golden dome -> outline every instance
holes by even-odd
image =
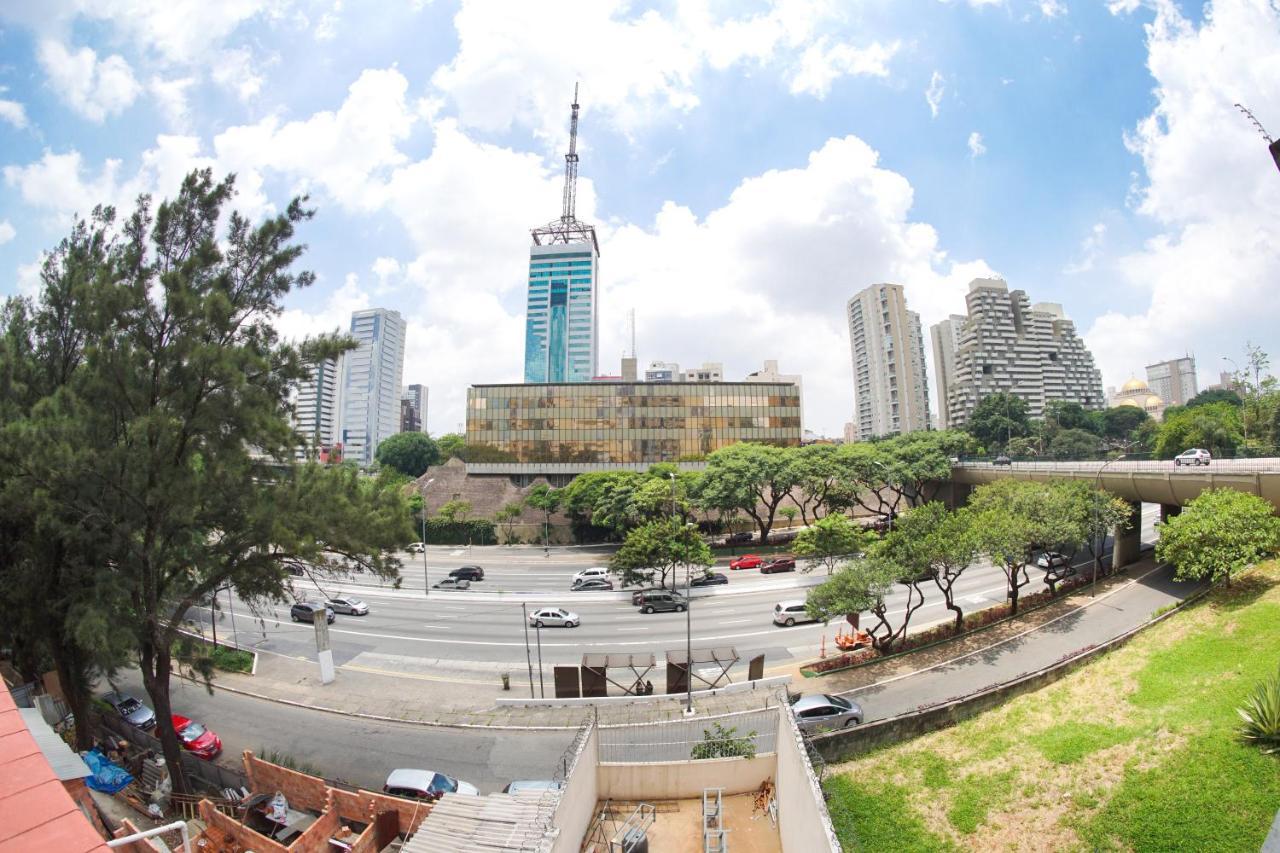
[[[1120,401],[1119,406],[1129,406],[1133,407],[1142,408],[1142,404],[1141,404],[1136,400],[1131,397]]]
[[[1153,394],[1147,397],[1146,402],[1146,406],[1149,408],[1157,408],[1163,405],[1162,399],[1158,396]]]
[[[1144,390],[1146,390],[1150,387],[1143,381],[1135,377],[1123,384],[1121,391],[1124,392],[1130,392]]]

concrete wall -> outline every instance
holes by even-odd
[[[569,773],[554,818],[554,825],[559,831],[552,848],[552,853],[577,853],[595,815],[596,804],[601,798],[598,786],[597,730],[593,726],[583,744]]]
[[[776,760],[774,753],[764,753],[750,759],[734,758],[617,764],[599,764],[597,774],[600,799],[639,800],[699,798],[705,788],[722,787],[726,795],[757,791],[764,781],[775,776]]]
[[[840,850],[820,786],[807,757],[800,733],[794,722],[790,708],[781,708],[778,717],[776,768],[776,798],[778,809],[778,829],[784,853],[804,853]]]

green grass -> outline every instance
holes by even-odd
[[[943,757],[933,752],[927,751],[920,754],[918,758],[919,764],[922,771],[922,780],[925,787],[934,790],[947,787],[952,781],[950,765]]]
[[[323,773],[313,765],[295,758],[291,754],[281,753],[261,746],[255,756],[264,761],[302,773],[323,778]]]
[[[173,656],[184,663],[192,663],[199,658],[208,658],[214,668],[231,672],[252,673],[254,656],[249,652],[222,645],[215,646],[207,642],[188,637],[184,637],[174,643],[172,651]]]
[[[1020,794],[1012,790],[1014,776],[1013,771],[997,774],[972,774],[957,780],[955,796],[947,813],[948,822],[958,831],[965,834],[972,834],[985,822],[992,807],[1003,800],[1020,798]]]
[[[848,850],[883,851],[898,853],[929,853],[954,849],[954,844],[929,830],[908,804],[906,789],[888,782],[858,783],[846,776],[837,776],[827,780],[824,785],[829,797],[828,806],[837,834],[843,847]]]
[[[1135,733],[1128,728],[1076,721],[1068,721],[1032,735],[1029,740],[1047,759],[1055,764],[1074,764],[1090,754],[1133,739]]]

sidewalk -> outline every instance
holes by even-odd
[[[1090,598],[1087,586],[1068,597],[1011,622],[995,626],[965,638],[898,658],[815,678],[801,677],[798,665],[790,667],[793,690],[811,693],[844,693],[863,703],[869,721],[968,693],[1050,664],[1073,652],[1110,639],[1149,619],[1154,610],[1191,595],[1200,585],[1173,581],[1171,568],[1156,568],[1149,556],[1119,575],[1099,581],[1096,597]],[[512,728],[575,728],[596,711],[584,706],[536,709],[495,707],[497,697],[529,695],[528,668],[494,663],[492,680],[477,678],[474,664],[443,660],[395,658],[385,669],[363,665],[339,665],[334,683],[322,685],[316,662],[262,652],[255,675],[218,673],[213,688],[330,712],[438,726]],[[682,709],[680,696],[669,701],[605,705],[597,711],[600,722],[678,718]],[[760,707],[769,694],[755,691],[694,700],[700,713],[721,713]],[[510,671],[511,691],[501,690],[500,672]],[[553,690],[549,671],[544,675],[546,692]],[[534,687],[539,690],[535,668]]]

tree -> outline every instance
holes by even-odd
[[[1070,430],[1086,430],[1089,426],[1089,414],[1079,402],[1060,400],[1049,400],[1044,407],[1043,418],[1045,422],[1052,423],[1055,431]]]
[[[1009,392],[999,392],[985,397],[978,403],[964,428],[989,451],[1005,446],[1012,437],[1027,436],[1030,432],[1027,402],[1022,398]]]
[[[1048,483],[1003,479],[978,487],[971,496],[969,507],[973,514],[982,549],[1002,570],[1005,576],[1012,615],[1016,615],[1020,589],[1031,581],[1026,571],[1037,551],[1073,541],[1079,534],[1079,519],[1069,511],[1070,498],[1057,483]]]
[[[1215,455],[1226,455],[1234,451],[1242,442],[1241,409],[1224,401],[1185,409],[1171,416],[1167,413],[1156,438],[1154,450],[1157,457],[1170,458],[1189,448],[1200,447],[1208,449]]]
[[[717,758],[732,758],[736,757],[751,758],[755,757],[755,738],[757,734],[754,730],[745,735],[739,736],[736,727],[725,727],[716,721],[711,729],[703,730],[704,740],[694,745],[691,751],[691,759],[698,760]]]
[[[1243,401],[1240,395],[1235,390],[1223,388],[1204,389],[1186,403],[1184,408],[1188,409],[1220,403],[1226,403],[1238,408],[1243,406]]]
[[[792,527],[795,519],[799,512],[797,507],[790,505],[786,505],[779,508],[778,512],[785,520],[788,528]]]
[[[444,503],[439,509],[437,515],[441,518],[451,523],[465,521],[470,514],[473,508],[469,501],[458,499],[454,499]]]
[[[809,525],[811,517],[815,520],[829,510],[828,501],[840,478],[839,448],[835,445],[825,444],[805,445],[793,452],[791,463],[796,487],[793,491],[793,499],[797,504],[803,524]]]
[[[740,510],[754,520],[760,533],[761,544],[766,543],[778,508],[783,499],[789,496],[796,483],[796,473],[787,449],[770,445],[742,442],[718,449],[710,455],[699,486],[699,497],[703,506],[715,510]]]
[[[1124,442],[1131,439],[1135,431],[1145,422],[1151,419],[1149,414],[1144,410],[1136,406],[1115,406],[1102,411],[1103,427],[1103,436],[1114,442]]]
[[[837,564],[854,557],[863,552],[874,535],[842,514],[833,514],[817,520],[798,534],[792,546],[795,554],[825,567],[829,576],[833,574]],[[804,571],[809,571],[812,567],[806,567]]]
[[[1099,437],[1083,429],[1073,428],[1059,430],[1049,445],[1049,455],[1056,459],[1092,459],[1097,457],[1101,448]]]
[[[436,442],[422,432],[402,432],[391,436],[378,445],[375,455],[376,461],[381,465],[389,467],[411,478],[418,478],[431,466],[439,464],[442,458]]]
[[[11,474],[50,496],[50,517],[74,518],[95,544],[94,567],[101,589],[110,584],[123,604],[102,615],[130,640],[157,718],[157,730],[177,791],[187,791],[179,742],[172,725],[169,692],[173,644],[191,606],[226,585],[246,600],[285,599],[289,565],[343,571],[355,564],[384,579],[398,576],[399,563],[392,554],[413,539],[404,491],[386,478],[364,478],[346,468],[294,463],[297,437],[289,422],[289,387],[307,376],[315,361],[349,348],[350,342],[324,338],[294,346],[280,342],[272,323],[289,291],[310,284],[314,276],[290,271],[303,249],[293,241],[296,226],[311,216],[299,199],[255,228],[236,213],[221,217],[232,195],[232,179],[216,184],[207,169],[187,176],[176,199],[152,209],[145,195],[123,228],[120,243],[99,262],[92,286],[74,292],[87,354],[64,387],[35,406],[22,443],[23,467]]]
[[[695,527],[670,517],[649,522],[629,532],[623,544],[610,560],[610,572],[618,575],[623,586],[648,582],[655,571],[661,576],[659,586],[666,586],[670,574],[671,588],[675,591],[676,569],[682,565],[691,571],[695,567],[710,567],[714,562],[710,549]]]
[[[440,456],[439,464],[454,458],[464,458],[465,439],[463,435],[456,433],[447,433],[440,436],[436,441]]]
[[[886,536],[882,547],[894,552],[895,562],[908,567],[910,577],[930,576],[943,596],[945,605],[955,616],[954,628],[958,632],[963,629],[963,609],[956,603],[954,586],[966,569],[976,561],[981,552],[981,543],[972,513],[967,508],[951,512],[941,503],[931,502],[911,510],[896,521],[894,529]]]
[[[1131,509],[1127,502],[1110,494],[1104,490],[1095,488],[1087,481],[1072,480],[1053,483],[1057,494],[1062,500],[1062,513],[1069,519],[1071,535],[1060,544],[1087,548],[1094,561],[1096,575],[1105,574],[1102,562],[1104,541],[1113,532],[1117,535],[1126,531],[1131,523]],[[1056,581],[1050,580],[1052,572],[1046,571],[1045,582],[1051,591],[1055,590]]]
[[[905,636],[913,615],[923,603],[924,597],[916,580],[904,577],[905,568],[877,552],[866,558],[849,562],[822,584],[811,589],[806,599],[806,609],[811,617],[825,621],[842,613],[851,624],[858,625],[858,614],[869,610],[877,621],[868,629],[874,649],[886,654],[900,643]],[[896,628],[886,598],[898,583],[907,587],[907,598]]]
[[[559,510],[564,496],[564,490],[556,490],[544,482],[534,486],[524,500],[525,505],[543,511],[544,519],[543,537],[544,549],[548,547],[549,527],[549,520],[550,514]]]
[[[1271,557],[1280,547],[1280,521],[1269,501],[1255,495],[1227,488],[1206,490],[1184,507],[1181,513],[1162,524],[1156,547],[1156,559],[1174,565],[1178,579],[1224,580],[1229,585],[1232,577],[1250,565]]]
[[[503,544],[515,544],[516,540],[514,527],[524,510],[524,506],[521,502],[517,501],[507,504],[496,512],[494,520],[502,532]]]

